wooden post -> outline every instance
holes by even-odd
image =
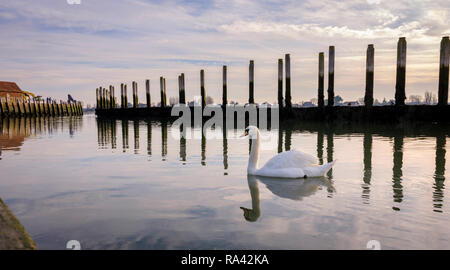
[[[54,114],[53,105],[51,100],[50,100],[48,101],[47,101],[49,109],[49,114],[50,116],[54,116]]]
[[[45,115],[48,115],[48,105],[46,101],[47,100],[43,100],[44,112]]]
[[[374,101],[373,97],[374,79],[374,48],[373,44],[369,44],[367,49],[366,64],[366,82],[365,95],[364,99],[365,107],[369,108],[373,106],[373,101]]]
[[[323,108],[324,106],[324,52],[320,52],[319,55],[319,62],[318,86],[318,106],[319,108]]]
[[[30,102],[29,107],[30,105],[30,115],[32,116],[36,116],[36,108],[33,100],[33,103],[31,99],[29,102]]]
[[[103,88],[101,87],[99,87],[99,92],[100,98],[99,96],[100,105],[100,109],[104,109],[103,102]]]
[[[128,108],[128,104],[127,93],[127,84],[124,84],[124,108]]]
[[[6,105],[6,103],[3,98],[4,97],[0,97],[0,102],[1,112],[2,116],[4,116],[8,114],[8,111]]]
[[[106,96],[107,98],[106,88],[102,88],[102,109],[107,109],[107,103]]]
[[[335,60],[335,47],[333,46],[329,46],[329,57],[328,84],[328,106],[330,107],[334,106],[334,70],[335,64],[334,66]]]
[[[200,72],[200,76],[201,90],[201,97],[202,109],[206,106],[206,102],[205,85],[205,76],[203,68]]]
[[[110,108],[110,92],[109,90],[105,88],[105,108],[108,109]],[[68,103],[69,107],[70,105],[70,100]]]
[[[99,88],[96,88],[96,108],[99,109],[99,103],[100,105],[99,96]]]
[[[125,84],[122,83],[121,86],[121,108],[125,108],[127,107],[126,103],[126,99]]]
[[[225,65],[223,65],[223,87],[222,100],[222,104],[224,108],[227,104],[228,103],[227,98],[227,66]]]
[[[150,88],[150,81],[148,78],[146,81],[146,98],[147,108],[150,108],[151,107],[151,103]]]
[[[180,102],[178,103],[182,104],[186,104],[185,87],[185,78],[184,73],[181,73],[181,93],[182,93]]]
[[[250,60],[249,67],[249,104],[254,104],[254,60]]]
[[[278,59],[278,101],[279,109],[281,109],[284,107],[283,94],[283,59]]]
[[[407,45],[405,37],[400,37],[397,46],[397,60],[396,81],[395,104],[397,106],[405,105],[406,94],[405,93],[406,68],[406,59]]]
[[[39,104],[38,106],[38,101],[34,100],[33,104],[35,108],[35,115],[38,116],[40,115]]]
[[[164,107],[164,78],[162,77],[160,77],[160,87],[161,105],[159,106]]]
[[[53,101],[54,110],[55,116],[59,116],[60,114],[58,104],[57,105],[56,101]]]
[[[19,99],[17,99],[18,107],[19,107],[19,111],[20,115],[24,115],[25,113],[24,104],[23,100]]]
[[[448,105],[448,99],[449,77],[449,66],[450,48],[450,44],[449,37],[447,36],[442,38],[440,49],[440,61],[439,80],[438,105],[442,106],[444,105]]]
[[[133,106],[134,108],[138,108],[138,95],[137,82],[133,81],[132,83],[133,93]]]
[[[109,98],[108,96],[109,101],[108,106],[109,108],[113,108],[114,106],[114,95],[113,91],[114,93],[113,87],[111,84],[109,87]]]
[[[286,54],[285,57],[285,71],[286,83],[285,81],[286,86],[285,99],[285,104],[288,109],[290,109],[292,108],[291,95],[291,88],[290,69],[290,54]]]
[[[25,111],[27,115],[31,115],[31,112],[30,99],[28,99],[24,102],[25,106]]]
[[[164,95],[164,105],[166,108],[167,104],[167,100],[166,87],[166,80],[164,77],[163,79]]]
[[[181,104],[182,95],[181,84],[182,84],[181,81],[181,75],[179,75],[178,78],[179,94],[179,98],[178,103]]]

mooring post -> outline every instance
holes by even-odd
[[[127,93],[127,84],[124,84],[124,108],[128,108],[128,104]]]
[[[279,109],[282,109],[284,104],[283,99],[283,59],[278,59],[278,101]]]
[[[206,105],[206,101],[205,86],[205,77],[203,68],[200,72],[201,91],[201,98],[202,110],[204,109]]]
[[[222,101],[222,102],[223,107],[224,109],[228,102],[227,99],[227,66],[225,65],[223,65],[223,84]]]
[[[103,89],[101,86],[97,89],[99,89],[99,108],[102,109],[103,109]]]
[[[329,107],[334,106],[334,75],[335,51],[335,47],[333,46],[329,46],[329,57],[328,84],[328,104],[327,104]]]
[[[105,100],[104,102],[105,96],[105,91],[103,87],[100,87],[100,97],[101,103],[100,105],[101,109],[105,109]]]
[[[367,49],[366,60],[366,84],[364,101],[366,109],[367,108],[369,108],[373,106],[373,99],[374,77],[374,48],[373,44],[369,44]]]
[[[146,98],[147,108],[150,108],[151,107],[151,103],[150,88],[150,81],[148,78],[146,81]]]
[[[395,104],[397,106],[405,105],[406,94],[405,93],[406,68],[406,61],[407,43],[405,37],[400,37],[397,46],[397,58],[396,81]]]
[[[102,87],[101,88],[101,107],[102,109],[106,109],[106,89]]]
[[[117,108],[117,99],[115,95],[115,89],[114,85],[112,89],[113,91],[113,95],[112,93],[113,100],[113,104],[114,108]],[[80,104],[81,106],[81,103]]]
[[[324,106],[324,52],[320,52],[319,55],[319,63],[318,70],[319,68],[318,75],[318,106],[319,108],[323,108]]]
[[[109,98],[110,97],[109,90],[105,88],[105,108],[108,109],[109,109],[110,106],[108,105],[110,105]],[[70,107],[70,103],[71,104],[69,100],[68,102],[68,106]]]
[[[134,108],[138,108],[138,89],[137,82],[133,81],[132,83],[133,93],[133,106]]]
[[[164,107],[164,83],[162,75],[160,78],[160,93],[161,101],[160,100],[161,104],[160,102],[161,105],[159,106]]]
[[[123,108],[123,106],[124,102],[123,104],[124,98],[123,87],[123,83],[121,83],[120,85],[121,95],[120,93],[121,99],[121,103],[120,107]]]
[[[185,78],[184,73],[181,73],[181,100],[178,102],[181,104],[186,104],[185,87]]]
[[[110,106],[108,107],[113,108],[114,108],[114,88],[111,84],[109,87],[110,90],[109,91]]]
[[[290,54],[286,54],[285,57],[285,81],[286,86],[285,97],[285,104],[286,108],[290,109],[292,108],[291,97],[291,87],[290,68]]]
[[[249,67],[249,104],[254,104],[254,60],[250,60]]]
[[[163,78],[164,95],[164,107],[168,106],[167,105],[167,101],[166,86],[166,78]]]
[[[99,109],[99,103],[100,105],[99,96],[99,88],[96,88],[96,108]]]
[[[449,38],[450,37],[446,36],[442,38],[440,48],[440,60],[439,79],[438,106],[448,105],[448,99],[449,77],[449,67],[450,47],[450,43]]]
[[[181,104],[182,96],[182,89],[181,85],[182,85],[181,79],[181,75],[179,75],[178,78],[179,94],[178,103]]]

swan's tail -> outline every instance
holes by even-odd
[[[313,166],[305,168],[304,170],[307,177],[321,177],[325,175],[333,166],[336,162],[336,160],[333,161],[323,165]]]
[[[323,171],[321,175],[322,176],[323,176],[327,173],[329,172],[336,162],[336,160],[333,161],[326,164],[322,165],[323,169]]]

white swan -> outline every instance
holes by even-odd
[[[248,175],[254,175],[270,177],[289,178],[322,177],[332,168],[336,161],[331,162],[323,165],[318,165],[317,159],[309,154],[294,150],[282,152],[271,158],[262,168],[258,168],[260,137],[260,133],[258,128],[254,126],[249,126],[245,131],[244,136],[249,135],[252,140],[251,152],[250,153],[247,171]]]

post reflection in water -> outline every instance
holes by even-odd
[[[331,162],[333,161],[334,143],[334,134],[332,129],[328,127],[327,132],[327,162]],[[332,168],[328,171],[327,176],[331,182],[333,179],[333,168]],[[328,192],[327,198],[331,198],[333,197],[333,193],[332,192]]]
[[[180,159],[183,163],[183,165],[186,165],[186,138],[182,136],[180,136]]]
[[[322,130],[319,130],[317,134],[317,156],[319,161],[319,165],[323,165],[324,164],[323,155],[324,139],[324,135]]]
[[[139,153],[139,122],[138,120],[134,120],[133,122],[134,130],[134,153],[137,154]]]
[[[403,144],[404,139],[403,135],[394,135],[393,158],[393,199],[394,203],[401,203],[403,199],[403,191],[402,180],[403,172],[402,174],[403,158]],[[397,206],[393,206],[393,210],[399,211],[401,209]]]
[[[223,131],[223,161],[224,171],[224,175],[228,175],[227,168],[228,170],[228,145],[227,132],[228,132],[227,128],[224,128]]]
[[[285,132],[285,151],[287,151],[291,150],[291,146],[292,138],[291,140],[292,134],[292,129],[286,129]]]
[[[445,157],[446,151],[445,147],[446,143],[446,138],[445,134],[441,134],[436,137],[436,151],[435,164],[434,181],[433,190],[434,188],[433,195],[433,210],[436,212],[442,212],[443,202],[444,197],[445,165],[446,162]]]
[[[129,147],[129,143],[128,132],[129,128],[128,124],[128,120],[122,120],[122,142],[123,152],[126,152]],[[103,121],[102,119],[101,121]]]
[[[0,119],[0,158],[3,151],[19,151],[24,142],[29,138],[44,135],[52,135],[60,132],[62,133],[67,132],[71,137],[81,130],[82,122],[82,117],[70,116],[72,117],[26,117],[6,118]],[[69,123],[69,129],[64,129],[64,121]],[[99,143],[103,139],[100,135],[102,134],[99,126]]]
[[[278,153],[284,152],[283,151],[283,133],[281,127],[278,130]]]
[[[201,148],[201,164],[202,166],[206,166],[206,138],[204,134],[203,133],[202,131]]]
[[[148,122],[147,123],[147,153],[150,157],[152,154],[152,125],[150,121]]]
[[[248,175],[247,177],[252,203],[252,208],[250,209],[244,207],[240,207],[243,211],[244,219],[250,222],[256,222],[261,215],[260,200],[258,182],[263,183],[268,190],[275,196],[296,201],[301,201],[305,198],[314,195],[317,191],[322,189],[322,187],[326,188],[329,193],[335,192],[335,189],[330,181],[325,177],[318,177],[306,179],[286,179]]]
[[[370,199],[370,188],[372,172],[372,139],[373,141],[372,133],[366,131],[364,134],[363,143],[363,147],[364,155],[363,159],[364,167],[363,180],[362,189],[362,193],[363,203],[368,204]]]
[[[168,133],[167,123],[166,121],[162,121],[161,124],[161,129],[162,143],[161,152],[162,160],[165,161],[166,161],[166,157],[168,152],[167,138],[168,136],[167,131]]]
[[[3,120],[1,134],[5,139],[5,134],[19,134],[27,136],[31,134],[52,133],[59,129],[63,126],[63,122],[43,117],[35,118],[20,118]],[[392,138],[393,166],[392,170],[393,210],[399,211],[404,195],[402,182],[403,178],[403,151],[405,134],[403,130],[388,131],[383,136]],[[446,132],[438,132],[433,135],[436,141],[434,178],[432,198],[434,212],[443,212],[444,190],[445,190],[446,136]],[[373,168],[372,164],[373,142],[373,130],[365,128],[361,133],[363,133],[363,175],[361,187],[361,197],[364,204],[370,204],[371,185]],[[334,141],[335,127],[329,126],[325,128],[317,126],[314,130],[317,134],[317,155],[319,164],[332,161],[334,153]],[[110,145],[113,149],[117,147],[116,120],[97,120],[98,143],[100,148],[104,148]],[[275,131],[278,136],[278,152],[291,149],[293,127],[286,130],[280,129]],[[166,161],[168,154],[168,122],[160,121],[162,143],[161,152],[162,160]],[[228,155],[229,149],[227,134],[230,131],[225,128],[222,132],[223,165],[224,175],[228,175],[229,163]],[[179,143],[179,160],[186,166],[188,141],[185,136],[180,136]],[[159,124],[148,121],[147,126],[147,155],[152,156],[152,126]],[[129,148],[128,143],[128,120],[122,120],[123,151]],[[206,138],[203,134],[201,141],[201,165],[206,167]],[[139,121],[134,121],[134,135],[135,139],[134,146],[135,154],[139,149]],[[68,129],[70,133],[77,129],[78,122],[74,119],[68,122]],[[333,169],[326,174],[329,181],[333,183]],[[247,214],[249,218],[256,216],[247,208]],[[257,189],[257,184],[250,182],[248,187]],[[326,160],[324,156],[325,137],[326,135]],[[328,198],[332,197],[334,192],[329,189]],[[5,142],[1,147],[5,150]],[[180,135],[182,135],[183,129],[180,129]],[[249,140],[249,149],[251,146],[251,140]]]

